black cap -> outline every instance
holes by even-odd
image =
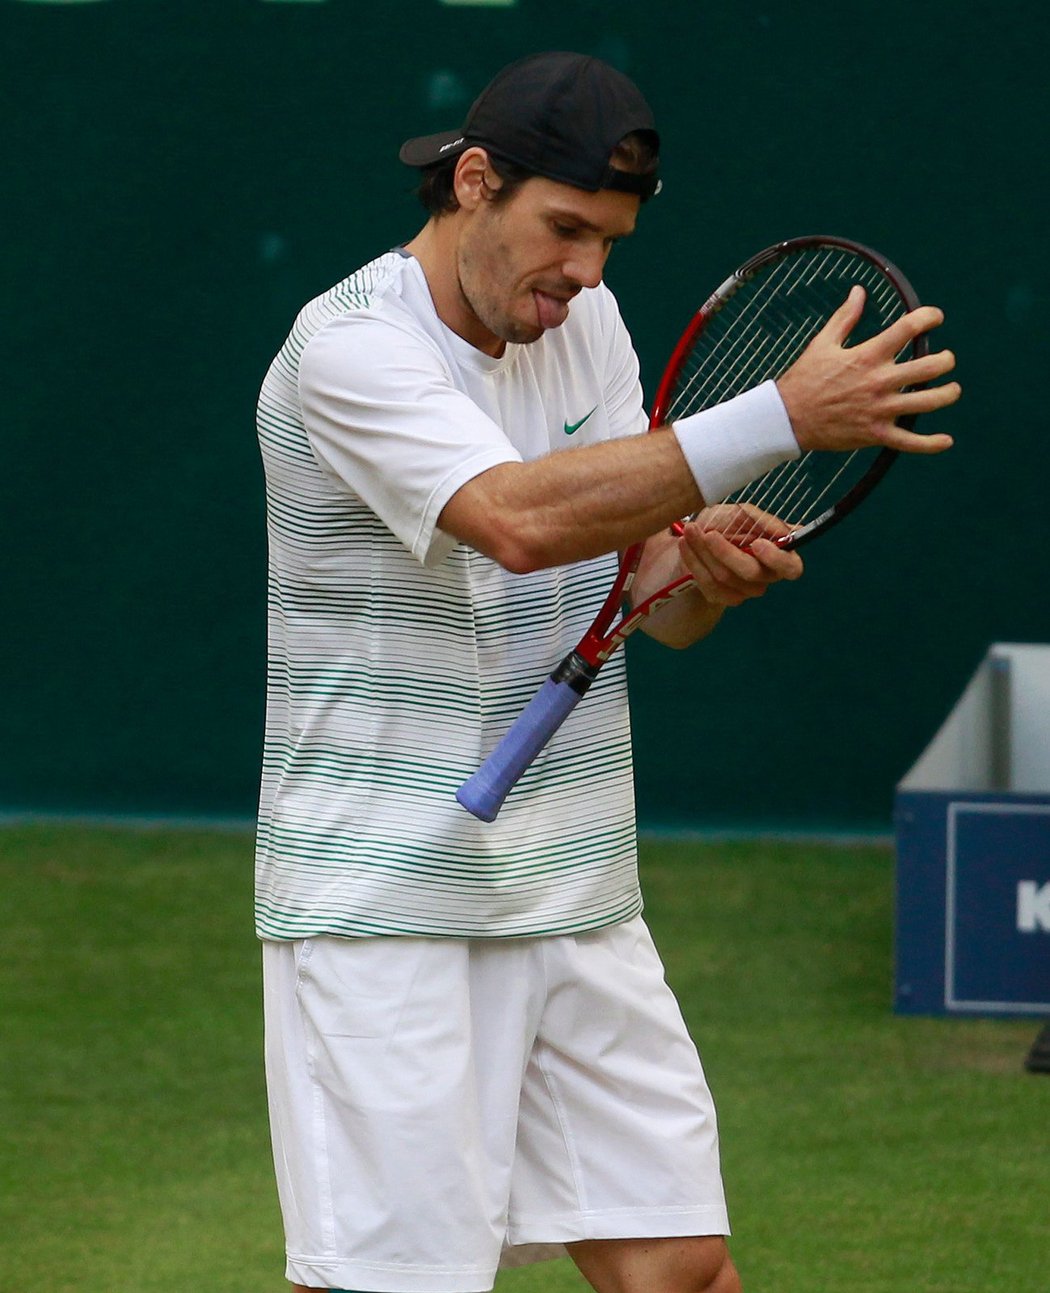
[[[535,174],[593,192],[610,188],[637,194],[644,200],[660,190],[656,173],[638,175],[610,167],[611,152],[629,132],[642,131],[650,135],[655,153],[659,146],[653,115],[641,92],[627,76],[597,58],[566,52],[548,52],[526,57],[502,69],[475,100],[461,129],[408,140],[400,149],[400,160],[411,167],[429,167],[476,145]]]

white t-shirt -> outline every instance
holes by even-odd
[[[436,529],[442,507],[463,483],[490,467],[646,430],[636,357],[612,295],[604,286],[579,294],[564,325],[494,360],[472,347],[438,320],[420,264],[400,251],[372,262],[305,307],[265,379],[259,405],[259,432],[267,479],[270,566],[268,706],[258,840],[257,925],[262,938],[389,934],[517,936],[579,931],[625,920],[639,911],[630,739],[623,658],[615,657],[508,798],[496,823],[480,824],[455,801],[455,790],[488,754],[544,679],[590,624],[615,573],[615,556],[518,576]]]

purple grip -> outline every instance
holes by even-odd
[[[507,795],[536,756],[540,752],[580,700],[582,694],[567,683],[548,678],[477,772],[460,787],[456,794],[457,801],[480,820],[490,822],[495,819]]]

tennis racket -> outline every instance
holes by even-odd
[[[859,284],[867,292],[863,315],[849,337],[849,345],[868,340],[919,304],[913,289],[897,268],[873,250],[839,237],[812,236],[788,240],[763,250],[741,266],[701,306],[674,349],[659,386],[650,416],[650,428],[661,427],[720,403],[785,372],[843,302],[850,288]],[[589,630],[555,669],[480,768],[457,791],[458,802],[482,821],[494,821],[508,793],[589,689],[603,664],[651,614],[694,583],[690,576],[682,576],[637,605],[615,622],[637,571],[643,544],[625,550],[614,585]],[[705,514],[712,524],[742,548],[760,534],[787,548],[798,548],[835,526],[869,494],[897,458],[896,450],[871,448],[844,453],[812,451],[765,474]],[[929,353],[925,333],[912,341],[897,357],[898,362]],[[765,519],[771,515],[787,525],[767,533]],[[909,430],[916,419],[912,416],[899,421]]]

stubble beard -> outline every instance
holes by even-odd
[[[498,266],[510,261],[510,249],[499,242],[490,241],[484,255],[478,255],[470,242],[461,246],[457,270],[459,291],[466,307],[489,333],[505,342],[515,344],[528,344],[537,340],[542,336],[544,329],[512,316],[506,303],[510,293],[502,294],[499,289]]]

